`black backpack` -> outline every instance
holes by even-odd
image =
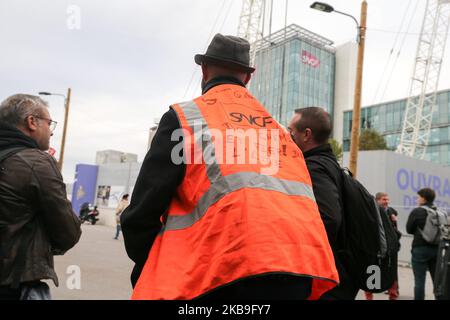
[[[397,268],[398,236],[388,216],[380,210],[374,198],[359,181],[353,178],[349,170],[340,168],[342,175],[342,189],[343,227],[341,235],[342,246],[338,253],[340,260],[357,286],[361,289],[369,292],[378,293],[383,292],[391,287],[396,278]]]

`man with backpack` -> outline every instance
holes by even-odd
[[[342,230],[343,210],[341,197],[342,191],[341,170],[336,158],[328,141],[332,131],[332,123],[329,114],[323,109],[319,107],[310,107],[295,110],[295,114],[290,123],[288,128],[292,138],[299,148],[302,150],[309,173],[312,181],[314,194],[318,205],[321,217],[324,223],[330,244],[335,257],[335,262],[339,273],[340,283],[337,287],[323,295],[321,299],[326,300],[354,300],[359,290],[352,280],[350,275],[342,264],[341,260],[336,253],[341,248],[341,243],[340,239]]]
[[[386,214],[381,214],[374,198],[361,183],[356,180],[349,171],[340,167],[328,141],[332,131],[332,123],[329,115],[324,109],[317,107],[310,107],[295,110],[295,114],[289,125],[289,130],[292,138],[303,153],[308,170],[310,174],[314,193],[333,253],[340,280],[339,286],[324,294],[321,299],[326,300],[354,300],[359,290],[369,291],[375,293],[383,292],[391,287],[395,280],[397,267],[395,263],[398,249],[398,239],[392,224]]]
[[[419,207],[415,208],[409,215],[406,227],[407,232],[414,235],[412,246],[412,266],[414,274],[415,283],[414,300],[424,300],[425,296],[425,283],[427,270],[429,271],[434,283],[439,240],[439,230],[437,225],[433,221],[435,217],[439,220],[441,215],[437,208],[433,203],[435,199],[435,193],[433,189],[427,188],[423,188],[418,191],[418,203]]]

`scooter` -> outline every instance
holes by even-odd
[[[84,203],[81,208],[80,211],[80,216],[81,223],[88,222],[92,225],[95,225],[98,220],[100,220],[96,217],[99,215],[99,212],[96,205],[91,211],[88,203]]]

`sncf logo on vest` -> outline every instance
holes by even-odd
[[[241,113],[235,112],[229,114],[231,118],[231,122],[232,121],[236,123],[242,123],[242,122],[246,123],[250,125],[255,125],[259,127],[266,127],[267,125],[272,123],[272,117],[263,117],[250,115],[246,115]]]
[[[288,150],[286,133],[278,129],[257,129],[253,128],[245,129],[229,129],[223,130],[212,128],[208,128],[203,122],[198,122],[192,128],[193,133],[186,129],[177,129],[172,133],[171,140],[179,142],[172,150],[171,159],[174,164],[198,164],[215,165],[228,164],[232,165],[237,164],[247,164],[259,166],[262,174],[269,175],[274,175],[278,173],[280,166],[280,161],[287,157],[300,157],[295,147],[289,154]],[[251,121],[258,121],[257,126],[265,125],[269,123],[267,119],[260,117],[259,119],[253,118]],[[250,121],[251,118],[244,118]]]

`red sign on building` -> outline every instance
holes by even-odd
[[[304,50],[302,52],[302,57],[301,59],[303,64],[306,64],[314,68],[315,68],[319,67],[320,63],[320,60],[309,52],[308,52]]]
[[[54,148],[50,147],[47,152],[49,152],[47,153],[54,157],[56,153],[56,150]]]

